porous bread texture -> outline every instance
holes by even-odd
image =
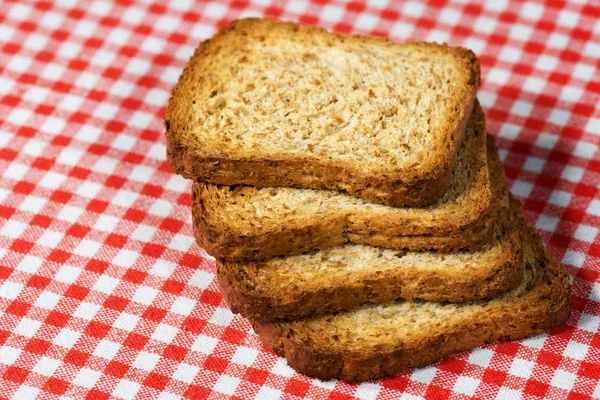
[[[449,190],[435,205],[425,208],[398,208],[373,203],[338,191],[284,188],[258,188],[247,186],[228,187],[201,182],[194,182],[192,206],[194,233],[199,244],[210,254],[218,258],[233,261],[260,259],[293,254],[334,246],[349,242],[409,250],[434,250],[449,252],[465,249],[474,249],[488,242],[493,231],[496,205],[507,207],[508,201],[502,190],[503,184],[502,169],[493,139],[489,137],[486,151],[485,117],[477,104],[465,132],[465,138],[458,154]],[[492,190],[499,192],[493,197]]]
[[[547,331],[566,322],[570,312],[570,284],[568,274],[558,262],[545,252],[540,238],[525,220],[519,205],[512,203],[513,210],[518,215],[517,230],[521,231],[524,244],[525,272],[523,282],[512,291],[491,300],[462,303],[438,303],[419,301],[398,301],[382,305],[365,305],[356,310],[320,315],[298,320],[275,322],[252,322],[253,327],[265,345],[286,358],[289,365],[301,373],[324,380],[339,379],[350,382],[360,382],[395,375],[408,367],[421,367],[438,361],[451,354],[501,340],[517,340]]]
[[[168,162],[174,170],[186,177],[225,185],[240,184],[274,187],[278,186],[344,190],[372,201],[398,206],[426,206],[435,203],[447,190],[456,153],[479,86],[479,65],[476,56],[469,50],[430,43],[411,43],[399,44],[380,38],[335,35],[319,28],[268,19],[244,19],[232,23],[197,48],[172,92],[165,117]]]
[[[364,303],[384,303],[399,298],[457,302],[494,297],[514,288],[521,281],[523,270],[521,244],[515,228],[508,219],[506,208],[499,210],[499,219],[492,240],[480,250],[447,254],[435,252],[407,252],[362,245],[349,244],[305,254],[270,259],[262,262],[229,262],[217,261],[217,276],[222,293],[234,312],[255,320],[271,320],[283,318],[296,318],[310,315],[355,308]]]

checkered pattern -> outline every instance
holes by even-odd
[[[357,2],[241,0],[202,3],[191,1],[0,1],[0,322],[0,397],[17,399],[42,398],[215,398],[377,397],[427,398],[468,397],[513,399],[521,397],[578,398],[600,397],[600,54],[600,4],[593,1],[474,1],[454,0]],[[481,59],[483,84],[479,96],[486,112],[489,130],[496,135],[512,192],[524,201],[524,208],[554,255],[566,265],[573,279],[572,316],[564,328],[525,341],[489,346],[458,355],[437,365],[407,372],[389,380],[356,386],[338,382],[320,382],[295,373],[285,362],[267,351],[244,319],[230,313],[214,280],[214,262],[192,241],[189,183],[170,172],[166,162],[161,118],[170,90],[196,45],[230,20],[245,16],[271,16],[318,25],[340,32],[354,32],[385,36],[400,41],[409,39],[443,41],[473,49]]]

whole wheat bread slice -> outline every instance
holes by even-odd
[[[467,127],[464,140],[459,151],[450,188],[441,200],[427,208],[398,208],[372,203],[338,191],[284,188],[257,188],[249,186],[229,187],[200,182],[194,183],[192,206],[194,233],[199,244],[210,254],[218,258],[233,261],[270,258],[275,256],[295,254],[338,245],[349,242],[409,250],[437,250],[445,252],[476,248],[488,242],[494,228],[496,205],[508,206],[507,196],[492,195],[492,189],[502,193],[502,170],[496,149],[490,137],[486,152],[485,120],[481,108],[477,105]]]
[[[478,250],[453,253],[425,252],[409,252],[355,244],[347,244],[298,255],[272,258],[262,261],[236,262],[217,260],[217,274],[221,290],[233,311],[253,320],[272,320],[282,318],[295,318],[316,314],[354,308],[365,302],[384,303],[399,298],[459,302],[494,297],[512,289],[520,283],[523,274],[522,247],[517,228],[510,218],[508,205],[497,209],[495,230],[491,240]],[[501,166],[496,167],[501,181],[500,189],[496,189],[497,197],[508,199],[508,188],[503,180]]]
[[[504,221],[496,225],[496,231],[491,241],[480,250],[446,254],[434,252],[407,252],[362,245],[349,244],[305,254],[271,259],[263,261],[237,262],[217,261],[217,276],[222,293],[234,312],[255,320],[271,320],[285,318],[295,318],[359,307],[363,303],[385,303],[398,298],[458,302],[495,297],[512,289],[521,282],[523,271],[521,244],[514,227],[503,216]]]
[[[254,329],[265,345],[278,354],[286,357],[289,365],[301,373],[324,380],[336,378],[351,382],[373,380],[397,374],[407,367],[421,367],[440,360],[451,354],[501,340],[516,340],[544,332],[564,323],[569,317],[570,280],[564,268],[544,251],[541,239],[525,221],[518,204],[513,204],[514,212],[519,214],[517,225],[524,240],[525,274],[521,285],[512,291],[491,300],[466,303],[437,303],[418,301],[398,301],[382,305],[366,305],[356,310],[322,315],[285,322],[252,322]]]
[[[377,202],[397,206],[425,206],[433,204],[447,192],[457,150],[473,105],[480,78],[478,59],[470,50],[431,43],[396,43],[380,38],[335,35],[319,28],[267,19],[245,19],[233,22],[197,48],[174,88],[165,116],[168,162],[173,170],[188,178],[226,185],[242,184],[271,187],[294,187],[344,190],[357,196]]]

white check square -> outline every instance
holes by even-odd
[[[418,17],[422,16],[425,11],[425,7],[422,3],[415,1],[407,1],[404,6],[403,9],[403,14],[414,17]]]
[[[557,23],[560,26],[565,26],[571,28],[575,27],[577,24],[579,20],[579,14],[575,12],[568,10],[562,10],[559,14],[558,18]]]
[[[547,231],[554,232],[560,220],[559,218],[552,217],[545,215],[541,214],[543,215],[540,215],[536,223],[536,227],[539,229]]]
[[[36,333],[42,324],[42,322],[25,317],[19,322],[19,323],[16,327],[13,332],[19,335],[27,337],[35,337]]]
[[[21,180],[25,175],[28,171],[29,169],[26,165],[19,163],[14,162],[14,163],[9,164],[8,168],[4,171],[3,176],[6,178],[17,180]]]
[[[548,119],[551,123],[561,126],[565,126],[568,122],[571,116],[571,113],[567,111],[559,109],[554,109],[551,113]]]
[[[85,125],[87,126],[83,126],[80,130],[75,136],[76,139],[82,141],[89,143],[93,143],[97,141],[99,137],[102,132],[101,130],[95,127],[89,126]]]
[[[124,29],[118,28],[116,28],[111,30],[110,34],[107,36],[106,41],[113,44],[118,45],[124,45],[128,40],[131,34],[130,32]]]
[[[57,134],[62,133],[66,125],[66,121],[57,117],[49,116],[44,122],[39,129],[47,133],[53,134]]]
[[[579,240],[585,241],[591,243],[593,243],[598,233],[598,229],[594,227],[586,225],[579,225],[577,229],[574,234],[574,237]]]
[[[544,8],[542,5],[529,2],[524,3],[521,9],[520,15],[524,18],[535,21],[540,19],[543,14]]]
[[[579,87],[570,86],[566,85],[568,86],[564,86],[560,95],[560,100],[562,100],[568,102],[577,102],[582,97],[584,93],[583,89]]]
[[[221,375],[213,388],[217,392],[227,395],[233,395],[236,389],[240,382],[240,379],[226,375]],[[257,394],[257,398],[261,398],[258,396]]]
[[[553,191],[549,199],[549,203],[555,205],[563,207],[567,207],[570,202],[572,196],[570,193],[562,191]]]
[[[109,340],[103,339],[98,344],[94,350],[93,355],[104,358],[109,360],[114,358],[117,353],[121,347],[121,343],[114,342]]]
[[[11,57],[9,62],[6,64],[5,68],[12,71],[23,72],[27,71],[30,67],[33,61],[31,58],[25,57],[18,55],[14,55],[16,56]]]
[[[22,222],[15,220],[7,220],[4,224],[0,231],[1,236],[9,237],[15,239],[20,237],[26,229],[28,225]]]
[[[131,332],[137,324],[140,318],[138,316],[124,312],[123,311],[115,321],[113,325],[116,328]]]
[[[144,242],[149,242],[154,234],[156,230],[156,228],[148,225],[143,224],[139,224],[134,232],[132,233],[131,237],[132,239]]]
[[[54,339],[53,342],[56,345],[67,348],[72,348],[77,341],[81,337],[81,333],[65,328],[64,327]]]
[[[18,296],[22,289],[24,285],[6,280],[0,287],[0,297],[10,300],[14,300]]]
[[[196,304],[196,302],[190,299],[183,297],[178,297],[172,305],[170,311],[185,316],[190,315]]]
[[[569,37],[566,35],[560,33],[554,32],[549,37],[546,43],[548,47],[553,48],[564,49],[567,45],[569,41]]]
[[[576,375],[570,372],[558,369],[555,373],[550,384],[556,387],[567,390],[572,390],[574,384],[577,377]]]
[[[209,321],[214,324],[224,326],[228,326],[231,322],[234,316],[230,309],[228,308],[217,307],[214,312]]]
[[[53,358],[44,356],[40,358],[40,359],[36,364],[33,369],[33,371],[39,374],[46,376],[52,376],[54,373],[62,363],[61,361]]]
[[[73,283],[81,273],[81,269],[68,265],[63,265],[57,273],[55,274],[54,279],[61,282],[66,283]]]
[[[65,70],[65,67],[52,63],[48,63],[44,69],[42,70],[41,75],[44,78],[48,80],[55,81],[59,80],[62,76]]]
[[[145,351],[141,351],[133,362],[133,366],[135,367],[149,372],[153,370],[160,359],[160,357],[158,354],[150,353]]]
[[[116,82],[115,82],[111,88],[109,89],[109,93],[113,95],[125,98],[126,97],[130,96],[132,92],[135,87],[132,83],[121,80],[120,80]]]
[[[31,7],[23,4],[15,3],[9,10],[6,16],[7,16],[8,20],[23,21],[27,19],[31,11]]]
[[[48,291],[44,290],[39,296],[35,302],[34,306],[50,310],[54,309],[60,300],[61,296],[53,292]]]
[[[130,250],[123,249],[113,258],[112,262],[116,265],[123,267],[128,268],[135,264],[138,257],[138,253]]]
[[[376,28],[381,19],[371,14],[367,13],[361,13],[356,19],[354,24],[356,29],[366,31],[370,31]]]
[[[79,217],[83,212],[84,210],[80,208],[68,205],[65,205],[57,215],[57,218],[61,220],[69,222],[74,223],[78,221]]]
[[[555,57],[544,54],[543,54],[538,57],[536,64],[535,63],[536,68],[542,71],[551,71],[555,70],[558,64],[558,59]]]
[[[151,337],[156,340],[167,343],[171,343],[179,331],[179,329],[170,325],[164,324],[162,323],[157,326]]]
[[[421,368],[414,370],[411,376],[411,380],[423,383],[428,384],[432,381],[435,376],[437,372],[437,368],[432,366]]]
[[[576,267],[580,268],[583,264],[584,263],[586,258],[585,254],[578,252],[570,250],[567,250],[567,251],[563,257],[562,262],[562,263],[575,266]]]
[[[50,189],[56,189],[61,186],[62,183],[66,180],[66,176],[55,172],[50,171],[46,173],[39,183],[40,186]]]
[[[102,373],[88,368],[81,368],[77,374],[74,380],[74,384],[87,388],[92,388],[100,378],[102,375]]]
[[[570,166],[566,166],[563,170],[562,175],[561,173],[561,178],[570,182],[576,183],[580,181],[585,171],[582,168]]]
[[[156,289],[141,285],[136,291],[133,297],[133,301],[146,305],[150,305],[154,299],[158,295],[158,291]]]
[[[41,237],[37,241],[36,243],[43,246],[51,248],[55,248],[60,242],[64,236],[62,233],[51,230],[45,230]]]
[[[92,320],[99,310],[100,310],[101,306],[97,304],[84,301],[83,300],[73,314],[74,317],[80,318],[86,320]]]
[[[513,140],[517,138],[522,128],[520,125],[516,125],[511,123],[506,123],[502,125],[498,134],[502,137]]]
[[[155,262],[151,270],[150,269],[150,274],[164,278],[168,278],[173,272],[177,268],[177,264],[163,259],[158,258]]]
[[[551,134],[546,133],[541,133],[536,141],[536,145],[539,147],[548,149],[552,149],[555,147],[556,143],[558,140],[558,136]]]
[[[528,41],[531,36],[533,32],[533,29],[529,26],[524,25],[520,24],[515,24],[512,28],[509,33],[509,37],[515,40],[524,41]]]
[[[211,354],[215,347],[218,342],[218,339],[211,337],[200,334],[192,346],[192,350],[206,354]]]
[[[513,63],[517,62],[521,57],[522,53],[522,51],[521,50],[511,46],[504,46],[499,55],[499,57],[501,60]]]
[[[194,379],[200,369],[196,366],[184,363],[180,363],[177,369],[173,374],[173,378],[187,383],[191,383]]]
[[[589,346],[582,343],[576,342],[572,340],[567,344],[567,346],[562,354],[566,356],[580,361],[585,359],[587,353],[589,348]]]
[[[459,376],[453,388],[454,391],[460,393],[464,394],[468,396],[473,396],[479,385],[480,381],[477,379],[465,376]]]
[[[518,358],[515,358],[510,368],[509,373],[512,375],[527,379],[531,376],[535,363],[533,362]]]
[[[600,316],[591,315],[586,313],[582,313],[579,319],[577,327],[588,332],[597,333],[600,328]]]
[[[537,94],[542,93],[545,89],[546,84],[546,80],[537,77],[531,76],[526,79],[523,88],[525,91]]]
[[[118,279],[105,275],[101,275],[93,286],[94,290],[107,294],[111,294],[114,290],[120,281]]]
[[[62,164],[74,166],[78,164],[80,160],[84,153],[83,151],[68,147],[63,149],[57,158],[57,162]]]
[[[591,201],[586,211],[589,214],[596,216],[600,216],[600,200],[596,199],[595,199]]]
[[[512,114],[524,117],[528,117],[530,116],[532,112],[533,106],[531,103],[520,100],[516,100],[514,104],[511,111]]]
[[[138,194],[130,191],[124,190],[119,190],[116,194],[112,199],[111,202],[114,204],[124,207],[129,207],[134,203],[138,196]]]
[[[7,365],[13,365],[21,353],[22,351],[19,349],[11,347],[7,345],[2,345],[4,346],[0,346],[0,363]]]
[[[43,263],[43,259],[42,258],[30,255],[26,255],[17,267],[18,270],[32,274],[35,274]]]
[[[258,393],[257,394],[257,399],[271,399],[275,400],[279,399],[282,395],[282,391],[266,386],[262,386]]]
[[[136,395],[139,390],[141,386],[140,384],[126,379],[122,379],[114,390],[113,389],[112,395],[116,397],[122,398],[126,400],[132,400],[136,398]]]
[[[258,355],[258,350],[257,350],[243,346],[240,346],[236,351],[232,358],[232,362],[238,364],[249,366],[252,364]]]
[[[152,205],[149,210],[149,213],[158,216],[165,217],[170,215],[172,208],[172,204],[169,202],[165,200],[160,199],[156,199]]]
[[[119,223],[121,219],[105,214],[103,214],[98,217],[98,219],[94,225],[94,229],[99,231],[110,232],[114,231],[116,227]]]
[[[598,146],[592,143],[586,142],[578,142],[575,148],[574,153],[575,155],[583,158],[592,159],[598,150]]]

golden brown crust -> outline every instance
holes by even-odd
[[[397,209],[389,207],[384,213],[380,205],[376,212],[367,205],[350,209],[340,208],[324,194],[315,198],[315,204],[322,202],[328,205],[324,214],[295,219],[293,205],[289,213],[272,211],[278,207],[268,195],[260,197],[260,205],[265,211],[256,212],[250,205],[245,211],[243,207],[236,206],[237,214],[232,212],[233,204],[255,204],[258,200],[248,200],[248,196],[254,199],[257,194],[271,189],[240,188],[239,194],[237,188],[219,186],[198,182],[193,185],[192,192],[193,197],[192,206],[194,234],[199,244],[210,254],[217,258],[237,261],[268,258],[330,247],[347,242],[418,251],[435,250],[442,252],[452,252],[465,249],[475,249],[488,242],[493,232],[496,208],[507,206],[506,194],[502,194],[503,181],[502,170],[496,147],[491,136],[486,140],[484,117],[480,107],[476,106],[470,136],[465,140],[462,158],[470,159],[470,170],[461,173],[474,176],[465,197],[470,200],[455,203],[451,196],[432,209],[411,209],[409,213],[399,213]],[[277,215],[278,224],[269,223],[264,214]],[[296,197],[302,193],[294,189],[284,189],[289,196]]]
[[[449,184],[458,146],[462,140],[466,123],[473,107],[476,91],[479,85],[479,63],[474,54],[466,49],[452,49],[444,45],[421,43],[411,43],[403,45],[430,49],[460,60],[464,68],[463,85],[452,97],[452,113],[448,115],[435,139],[437,151],[430,153],[418,169],[409,168],[396,171],[371,169],[366,170],[360,163],[349,162],[311,154],[291,158],[271,156],[262,158],[252,154],[228,154],[209,150],[192,135],[188,135],[194,119],[189,110],[194,100],[194,92],[201,83],[200,71],[196,71],[198,61],[222,50],[221,46],[229,40],[243,40],[242,36],[254,33],[278,29],[290,35],[327,36],[334,42],[354,41],[383,46],[399,46],[385,39],[329,34],[323,29],[271,20],[259,20],[249,19],[234,22],[200,45],[184,70],[170,100],[165,117],[168,162],[173,170],[187,178],[202,180],[224,185],[243,184],[256,186],[291,187],[344,190],[354,195],[376,202],[396,206],[411,206],[424,207],[434,204],[446,191]]]
[[[527,256],[535,279],[525,288],[497,299],[466,304],[474,310],[459,321],[446,325],[444,329],[427,332],[415,339],[409,337],[398,340],[395,346],[379,346],[357,349],[340,345],[334,346],[311,342],[302,335],[302,319],[298,323],[252,322],[254,329],[266,346],[287,359],[289,365],[304,374],[324,380],[339,379],[350,382],[359,382],[378,379],[396,374],[407,368],[420,367],[439,361],[448,355],[498,341],[517,340],[545,332],[566,322],[570,312],[570,284],[568,275],[563,267],[549,255],[545,253],[540,239],[530,227],[525,227],[525,237],[534,254]],[[321,343],[334,342],[336,339],[321,336]],[[322,323],[328,324],[326,313]]]
[[[412,266],[406,266],[374,272],[366,278],[359,274],[353,279],[349,277],[333,281],[327,285],[316,287],[289,278],[280,282],[282,287],[289,286],[287,291],[264,282],[264,276],[259,273],[263,267],[261,262],[238,263],[217,261],[217,275],[222,293],[234,313],[239,313],[247,318],[259,321],[301,317],[356,308],[364,303],[385,303],[399,298],[435,301],[461,302],[495,297],[512,289],[520,283],[523,272],[521,244],[517,233],[511,228],[503,228],[506,232],[502,234],[498,258],[491,260],[484,259],[474,268],[460,272],[453,268],[439,268],[425,269]],[[479,257],[486,257],[485,252]]]
[[[493,314],[474,321],[468,321],[451,332],[432,332],[430,336],[416,347],[388,352],[376,352],[368,355],[342,354],[318,349],[287,337],[276,324],[252,322],[253,329],[261,338],[264,344],[277,354],[286,358],[289,365],[300,373],[323,380],[339,379],[352,383],[374,380],[396,375],[406,368],[418,368],[440,361],[449,355],[499,341],[518,340],[545,332],[565,323],[570,314],[568,280],[566,274],[553,279],[555,286],[534,298],[528,299],[539,303],[523,304],[521,312],[516,313],[509,308],[500,310]]]
[[[494,190],[494,195],[502,204],[494,211],[496,216],[486,219],[486,223],[494,223],[499,244],[496,250],[489,249],[493,257],[482,251],[473,254],[475,267],[461,272],[454,268],[436,268],[429,270],[408,266],[374,272],[367,278],[360,274],[350,275],[323,286],[305,285],[302,280],[296,281],[288,276],[281,281],[281,285],[290,285],[288,290],[273,289],[272,284],[266,283],[263,271],[274,271],[266,267],[270,260],[239,262],[217,260],[218,279],[225,298],[231,306],[233,311],[254,320],[272,320],[280,318],[290,318],[354,308],[365,302],[382,303],[398,298],[459,302],[494,297],[514,288],[520,282],[523,273],[521,243],[516,229],[508,220],[508,190],[504,181],[501,166],[496,163],[493,176],[501,182]],[[321,231],[318,227],[315,232],[308,232],[306,237],[300,235],[301,240],[324,240],[318,236]],[[333,237],[343,238],[343,232],[331,231]],[[325,226],[335,226],[331,221],[324,220]],[[274,237],[272,243],[284,245]],[[490,149],[497,155],[491,140]],[[407,236],[406,241],[415,239]]]

